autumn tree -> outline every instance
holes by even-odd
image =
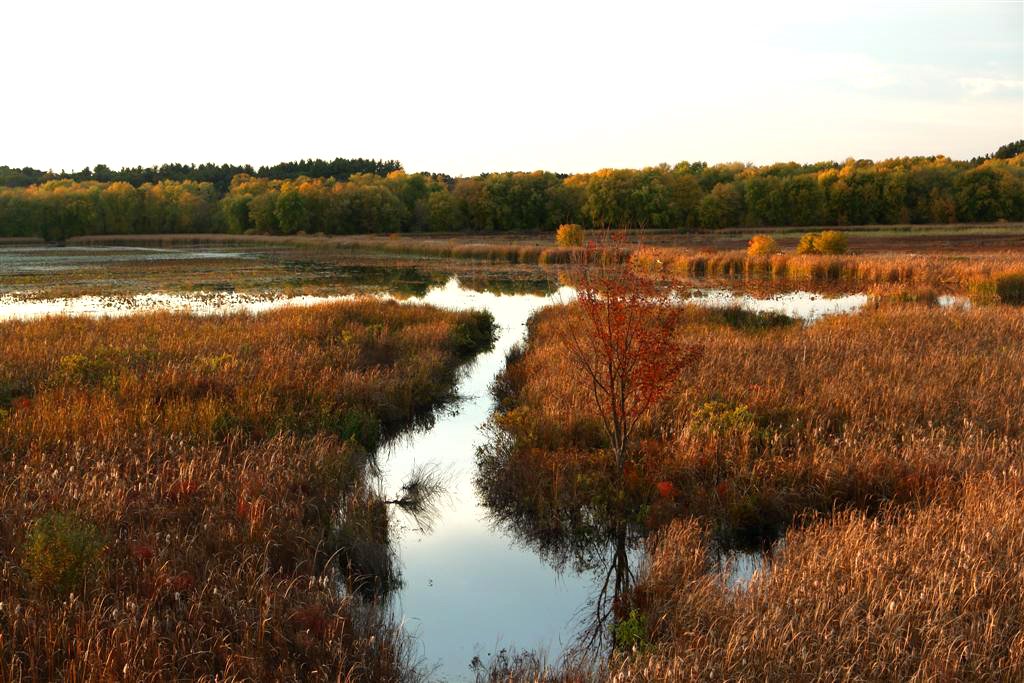
[[[630,564],[630,520],[636,513],[625,493],[634,456],[634,444],[638,428],[686,371],[699,360],[701,348],[680,339],[678,326],[681,309],[669,289],[632,271],[626,259],[617,258],[623,237],[599,249],[591,245],[576,264],[576,300],[557,326],[558,339],[589,397],[591,406],[599,418],[608,443],[609,466],[613,468],[618,489],[608,497],[617,502],[609,512],[608,533],[610,553],[608,565],[594,602],[594,615],[582,638],[584,647],[598,646],[609,631],[608,626],[624,619],[622,606],[635,577]]]
[[[579,374],[590,396],[591,404],[600,419],[617,469],[623,470],[630,457],[632,441],[638,425],[665,396],[686,369],[696,363],[700,354],[699,347],[681,341],[677,334],[680,309],[669,289],[634,272],[625,260],[604,258],[617,250],[615,244],[599,249],[591,245],[580,259],[576,271],[576,302],[559,327],[559,338],[569,360]]]

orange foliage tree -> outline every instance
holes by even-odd
[[[600,418],[618,469],[623,470],[628,460],[631,440],[639,423],[666,394],[686,368],[696,363],[700,355],[700,347],[680,341],[676,333],[680,310],[670,289],[634,272],[625,261],[603,258],[615,249],[598,249],[592,243],[577,264],[577,315],[567,315],[559,327],[559,336],[570,361],[585,378],[594,407]]]

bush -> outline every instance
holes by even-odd
[[[113,374],[114,366],[110,359],[102,356],[90,357],[80,354],[72,354],[60,357],[56,378],[59,383],[64,384],[86,386],[96,386],[101,384]]]
[[[451,347],[458,356],[467,357],[492,347],[495,339],[497,329],[493,315],[486,311],[473,311],[454,325],[450,341]]]
[[[817,243],[818,233],[806,233],[801,238],[796,248],[796,252],[799,254],[819,254]]]
[[[584,245],[585,234],[584,229],[579,224],[563,224],[558,227],[556,234],[556,242],[559,246],[566,247],[578,247]]]
[[[995,293],[1001,303],[1013,305],[1024,305],[1024,272],[1015,272],[1001,275],[995,278]]]
[[[714,320],[739,330],[756,331],[781,328],[790,326],[796,323],[797,319],[780,312],[768,311],[752,311],[736,306],[732,306],[712,311],[709,317]]]
[[[100,534],[94,525],[73,515],[65,513],[50,513],[36,520],[28,532],[24,548],[24,568],[36,585],[43,589],[68,593],[81,585],[93,566],[103,546]]]
[[[845,234],[835,230],[827,230],[819,233],[807,233],[802,236],[796,250],[798,254],[844,254],[848,248],[848,242]]]
[[[820,233],[815,240],[815,245],[817,249],[817,253],[826,254],[842,254],[846,252],[848,248],[848,244],[846,235],[840,231],[832,230],[827,230]]]
[[[693,415],[691,424],[695,427],[719,434],[751,432],[757,428],[757,419],[749,407],[743,404],[736,404],[719,401],[710,401],[703,404]]]
[[[777,252],[778,248],[776,240],[768,235],[762,234],[758,234],[753,236],[749,242],[747,250],[748,256],[768,256]]]
[[[382,426],[380,421],[377,417],[366,410],[358,406],[349,409],[339,414],[330,414],[324,417],[324,426],[338,435],[343,442],[353,439],[361,446],[369,451],[375,450],[380,444],[382,432]]]
[[[643,614],[634,608],[627,618],[619,621],[614,627],[615,648],[628,652],[635,649],[641,651],[647,649],[650,645],[646,632]]]

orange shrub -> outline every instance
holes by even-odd
[[[556,242],[559,246],[566,247],[578,247],[583,245],[585,237],[584,229],[579,224],[563,224],[558,227],[556,234]]]
[[[778,246],[776,240],[769,235],[763,234],[758,234],[753,236],[749,242],[747,249],[748,256],[768,256],[778,252]]]

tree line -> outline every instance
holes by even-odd
[[[638,169],[610,169],[568,176],[544,171],[496,173],[460,178],[424,173],[406,174],[396,162],[384,162],[372,172],[330,173],[332,162],[302,162],[278,165],[275,172],[236,172],[223,190],[214,180],[168,178],[137,183],[126,180],[56,178],[24,187],[0,188],[0,236],[40,236],[53,241],[84,234],[216,232],[284,234],[311,233],[333,234],[408,231],[464,231],[553,230],[562,224],[576,223],[593,228],[717,229],[726,227],[803,226],[1011,221],[1024,221],[1024,143],[1013,143],[977,161],[955,161],[942,156],[897,158],[878,162],[858,160],[812,164],[782,163],[770,165],[683,163]],[[323,165],[322,176],[309,175],[310,163]]]
[[[331,161],[312,159],[281,163],[256,169],[249,165],[211,164],[168,164],[151,167],[126,167],[116,172],[102,164],[75,172],[64,172],[42,171],[31,168],[13,168],[0,165],[0,187],[25,187],[53,180],[61,180],[111,182],[123,181],[137,187],[147,183],[157,183],[163,180],[209,182],[221,193],[226,192],[232,179],[240,174],[272,179],[288,179],[302,176],[315,177],[333,177],[342,181],[357,173],[371,173],[382,175],[403,169],[399,161],[337,158]]]

